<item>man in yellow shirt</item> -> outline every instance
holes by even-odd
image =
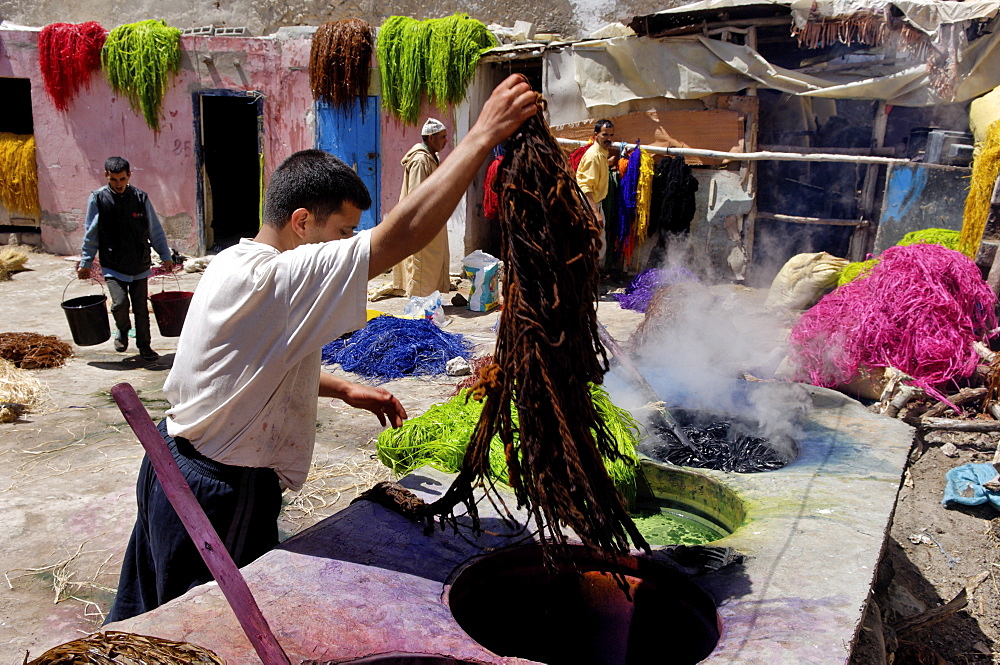
[[[609,153],[614,139],[615,131],[613,123],[608,119],[601,119],[596,122],[594,130],[594,142],[584,154],[577,169],[576,179],[581,191],[585,194],[598,218],[602,231],[601,243],[599,257],[602,262],[606,251],[606,238],[605,221],[601,203],[608,194],[609,172]]]

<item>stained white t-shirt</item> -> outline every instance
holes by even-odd
[[[167,412],[167,433],[188,439],[202,455],[229,465],[273,468],[287,487],[299,489],[307,477],[314,446],[322,346],[365,323],[371,233],[365,230],[350,239],[304,245],[286,252],[246,239],[218,254],[210,263],[196,289],[187,314],[172,368],[163,389],[172,407]]]

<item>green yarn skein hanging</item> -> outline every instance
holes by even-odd
[[[378,32],[376,52],[381,78],[383,106],[403,122],[413,125],[420,121],[421,98],[425,92],[430,102],[443,111],[450,104],[459,103],[465,98],[468,86],[474,75],[478,61],[482,54],[497,45],[497,40],[484,24],[463,13],[457,13],[448,17],[420,21],[406,16],[392,16],[384,21]]]
[[[141,111],[146,122],[155,131],[159,131],[160,110],[169,82],[169,75],[180,70],[180,29],[167,26],[165,21],[152,19],[118,26],[109,33],[101,53],[102,68],[113,89],[126,97],[135,113]]]
[[[379,460],[399,477],[427,464],[443,472],[454,473],[459,470],[474,428],[479,419],[484,404],[467,398],[468,391],[464,390],[447,402],[433,405],[423,414],[405,421],[401,428],[384,430],[377,439],[377,453]],[[637,491],[636,476],[639,463],[636,447],[640,438],[641,426],[628,411],[615,406],[604,388],[591,384],[591,394],[596,410],[610,431],[619,450],[627,460],[605,460],[605,468],[616,486],[623,494],[629,506],[634,503]],[[492,440],[489,454],[491,474],[495,481],[508,485],[508,469],[503,446],[498,435]]]

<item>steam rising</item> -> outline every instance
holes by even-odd
[[[755,423],[761,429],[757,434],[769,439],[772,445],[798,438],[797,420],[812,399],[806,389],[797,384],[763,383],[743,380],[746,372],[759,379],[771,379],[785,354],[789,322],[782,313],[765,312],[763,306],[767,292],[726,284],[709,287],[695,282],[670,286],[659,291],[650,304],[645,319],[628,341],[622,344],[657,395],[668,406],[710,412],[725,421],[727,415]],[[604,379],[614,403],[632,411],[637,417],[648,416],[647,397],[612,365],[612,370]],[[793,457],[793,452],[787,449],[778,451]]]

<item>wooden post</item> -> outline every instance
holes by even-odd
[[[132,386],[122,382],[111,389],[112,396],[145,450],[156,473],[164,492],[237,617],[240,624],[264,665],[290,665],[290,661],[278,642],[253,597],[243,577],[184,478],[173,456]]]
[[[746,169],[741,179],[745,190],[749,194],[751,201],[751,207],[744,220],[743,227],[743,240],[747,263],[744,275],[752,273],[753,257],[753,248],[755,236],[757,177],[757,162],[742,162],[741,170]],[[745,132],[745,152],[757,152],[759,128],[759,100],[757,106],[750,112]],[[746,46],[756,52],[757,41],[756,25],[747,27]],[[757,98],[757,83],[748,87],[747,96]]]
[[[860,217],[869,224],[863,226],[859,226],[852,235],[850,244],[849,257],[852,262],[864,261],[874,231],[875,205],[875,196],[877,181],[880,173],[878,165],[870,164],[866,169],[859,205]],[[876,110],[873,125],[871,148],[876,149],[883,147],[887,125],[888,109],[884,101],[879,101]]]

